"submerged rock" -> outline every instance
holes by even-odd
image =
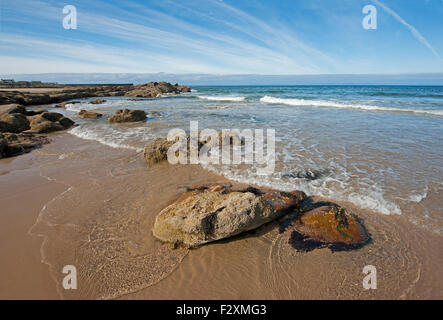
[[[290,242],[295,249],[306,252],[319,248],[329,248],[334,251],[350,250],[359,248],[369,241],[370,237],[361,219],[356,215],[349,212],[345,209],[334,203],[325,203],[320,206],[294,215],[285,222],[287,228],[292,232]]]
[[[101,104],[107,101],[103,99],[96,99],[91,101],[88,103],[93,104]]]
[[[146,119],[146,115],[145,111],[141,110],[136,110],[125,109],[121,110],[117,110],[115,113],[109,120],[112,123],[133,122],[145,121]]]
[[[294,222],[294,228],[299,232],[315,240],[327,243],[342,243],[351,245],[365,243],[369,238],[365,230],[359,220],[355,215],[348,213],[346,209],[336,205],[330,205],[328,206],[322,206],[306,212],[298,219]]]
[[[256,229],[262,225],[282,216],[297,207],[306,196],[303,192],[288,193],[273,191],[267,191],[251,188],[237,190],[229,185],[199,186],[186,192],[172,204],[161,211],[156,218],[153,230],[153,235],[162,241],[174,243],[182,243],[189,247],[195,247],[210,242],[234,236],[246,231]]]
[[[84,110],[80,110],[80,112],[78,114],[84,118],[91,119],[97,119],[102,117],[103,115],[103,114],[91,111]]]
[[[282,176],[286,178],[297,179],[302,179],[311,181],[316,180],[323,177],[328,175],[330,171],[326,170],[314,170],[306,169],[308,170],[303,170],[295,173],[291,172],[292,173],[283,173]]]

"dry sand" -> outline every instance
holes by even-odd
[[[80,298],[163,299],[359,299],[443,299],[441,271],[443,246],[442,237],[414,225],[400,216],[385,216],[355,208],[350,204],[343,204],[363,217],[373,239],[372,243],[356,251],[332,252],[328,249],[319,249],[309,252],[298,252],[290,244],[290,232],[280,232],[278,222],[271,223],[254,232],[231,239],[214,243],[190,251],[184,248],[172,249],[170,245],[160,243],[153,238],[151,230],[156,214],[181,194],[187,187],[208,182],[226,182],[225,178],[210,173],[195,165],[173,166],[166,163],[147,167],[140,154],[129,150],[113,149],[94,142],[81,140],[68,134],[52,135],[53,142],[29,154],[0,162],[0,298],[76,299]],[[66,291],[61,287],[64,265],[76,265],[78,272],[78,289]],[[378,286],[377,290],[365,290],[362,286],[363,275],[362,270],[365,265],[377,266]]]

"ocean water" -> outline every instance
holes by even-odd
[[[276,165],[274,173],[266,176],[257,175],[256,166],[234,165],[209,165],[205,168],[235,180],[271,187],[282,190],[302,190],[309,194],[353,203],[360,208],[387,215],[402,215],[412,222],[435,233],[441,233],[443,225],[443,164],[443,87],[429,86],[207,86],[195,86],[191,93],[132,102],[122,97],[107,98],[103,105],[94,105],[85,100],[80,104],[70,104],[64,112],[80,124],[69,132],[79,138],[94,140],[115,148],[133,149],[140,152],[146,142],[156,137],[163,137],[173,128],[189,129],[189,122],[198,120],[200,130],[208,128],[215,129],[274,129],[276,133]],[[147,122],[130,124],[110,124],[106,120],[115,110],[123,108],[144,109],[148,114]],[[102,120],[86,120],[76,116],[80,109],[96,110],[105,114]],[[154,111],[160,113],[160,117],[153,116]]]

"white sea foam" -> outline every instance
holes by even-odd
[[[146,127],[124,128],[121,130],[116,129],[107,124],[98,124],[92,125],[88,124],[76,127],[70,130],[69,133],[85,140],[93,140],[113,148],[121,148],[134,150],[138,152],[143,150],[142,146],[145,142],[150,140],[155,137],[150,131],[150,129]]]
[[[374,185],[369,188],[366,188],[358,193],[349,191],[345,181],[329,176],[313,181],[307,181],[303,179],[286,180],[281,178],[279,172],[269,176],[260,176],[256,174],[255,168],[243,169],[239,170],[232,167],[223,166],[202,165],[205,169],[222,175],[231,180],[272,188],[279,190],[286,191],[300,190],[309,195],[313,195],[336,200],[350,202],[363,209],[368,209],[382,214],[389,215],[395,214],[400,215],[403,213],[398,205],[385,199],[381,190]]]
[[[87,104],[80,103],[78,104],[66,104],[65,107],[66,110],[74,112],[78,112],[82,109],[85,109],[85,105]]]
[[[241,96],[198,96],[198,98],[211,101],[219,101],[234,102],[238,102],[245,101],[246,98]]]
[[[428,188],[426,187],[422,194],[418,194],[412,195],[409,197],[409,200],[416,203],[419,203],[427,197],[428,193]]]
[[[400,108],[384,107],[372,105],[352,104],[336,102],[335,101],[319,100],[292,99],[278,98],[269,96],[265,96],[259,100],[262,102],[272,104],[283,104],[293,106],[305,106],[334,108],[353,109],[357,109],[367,111],[393,112],[406,113],[411,113],[428,115],[432,115],[443,116],[443,110],[424,110],[420,109]]]

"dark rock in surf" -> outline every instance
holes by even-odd
[[[146,119],[146,112],[142,110],[136,110],[124,109],[122,110],[117,110],[113,116],[109,119],[109,122],[114,123],[130,122],[134,122],[145,121]]]
[[[41,147],[44,144],[49,143],[49,139],[44,136],[38,136],[33,134],[27,133],[17,133],[19,134],[11,133],[0,133],[0,158],[5,158],[15,156],[32,151],[33,149]]]
[[[91,101],[88,103],[93,104],[101,104],[107,101],[103,99],[96,99]]]
[[[83,117],[83,118],[90,119],[98,119],[102,117],[103,115],[103,114],[91,111],[84,110],[80,110],[79,115]]]

